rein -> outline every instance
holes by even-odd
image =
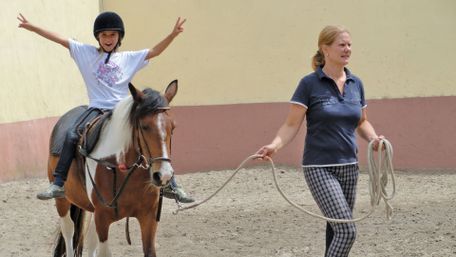
[[[371,210],[365,215],[359,218],[351,219],[334,219],[313,213],[303,208],[288,198],[287,196],[280,187],[277,180],[274,162],[269,156],[264,158],[269,161],[275,185],[280,194],[288,203],[302,212],[314,217],[322,219],[329,222],[340,223],[348,223],[357,222],[367,218],[374,212],[375,207],[379,205],[381,199],[385,201],[386,217],[389,221],[392,216],[393,210],[389,201],[392,200],[395,194],[395,179],[392,161],[393,152],[391,143],[385,139],[381,139],[379,145],[379,149],[384,149],[385,151],[378,150],[378,163],[376,163],[373,153],[373,141],[370,142],[368,146],[368,161],[369,187]],[[248,157],[244,160],[222,186],[206,199],[197,203],[184,207],[178,204],[178,209],[173,212],[176,216],[178,212],[194,208],[208,201],[226,186],[238,172],[249,161],[260,158],[262,156],[254,154]],[[391,177],[393,190],[390,196],[386,191],[386,186],[388,182],[388,176]]]

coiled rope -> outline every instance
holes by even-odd
[[[353,219],[336,219],[330,218],[317,214],[311,212],[303,208],[288,198],[287,196],[280,187],[277,180],[276,169],[273,160],[269,157],[264,157],[270,164],[275,186],[283,198],[291,205],[301,211],[311,216],[322,219],[329,222],[340,223],[346,223],[357,222],[367,218],[374,212],[375,207],[379,205],[382,199],[384,200],[386,211],[386,218],[390,220],[393,213],[393,209],[389,201],[393,199],[396,191],[395,178],[392,162],[393,154],[393,149],[391,143],[385,139],[380,139],[378,147],[378,152],[377,159],[375,159],[373,145],[374,141],[371,141],[368,146],[368,162],[369,184],[370,203],[371,207],[368,213],[361,217]],[[259,155],[251,155],[244,160],[222,186],[211,195],[205,199],[201,201],[191,205],[183,207],[179,204],[177,210],[172,213],[174,214],[178,214],[178,212],[194,208],[208,201],[222,190],[232,179],[247,162],[262,157]],[[391,178],[392,186],[392,191],[390,195],[387,191],[388,178]]]

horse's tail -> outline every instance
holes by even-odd
[[[71,205],[70,210],[70,214],[71,218],[74,223],[73,247],[75,252],[74,257],[82,257],[83,247],[84,225],[84,221],[85,211],[74,205]],[[65,255],[66,249],[65,245],[65,241],[61,232],[59,232],[56,239],[53,257],[72,256],[68,254]]]

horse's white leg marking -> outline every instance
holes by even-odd
[[[169,158],[168,153],[168,151],[166,141],[166,134],[165,132],[166,130],[164,126],[164,120],[165,118],[163,113],[158,114],[156,121],[158,123],[156,124],[160,132],[160,139],[162,151],[162,157],[167,158]],[[159,172],[160,172],[162,176],[163,182],[166,182],[170,180],[173,174],[173,169],[170,162],[165,161],[161,163],[161,164]]]
[[[92,204],[93,206],[93,201],[91,198],[93,187],[92,183],[88,174],[88,172],[91,172],[92,177],[95,179],[95,173],[97,165],[98,164],[94,161],[90,159],[86,159],[86,164],[87,166],[85,167],[86,173],[86,186],[88,197]],[[88,166],[88,170],[87,168]]]
[[[87,227],[87,232],[85,237],[86,239],[86,243],[88,255],[90,257],[96,257],[96,249],[98,242],[98,237],[96,233],[96,229],[95,224],[93,218],[93,214],[88,212],[86,212],[86,218],[85,223]]]
[[[106,242],[101,242],[99,243],[99,247],[98,256],[96,257],[112,257],[111,253],[108,246],[108,242],[109,240],[104,241]]]
[[[66,252],[66,256],[74,256],[73,247],[74,224],[74,223],[71,219],[70,215],[70,211],[69,210],[66,216],[60,218],[60,226],[62,235],[65,241]]]
[[[89,214],[90,218],[87,220],[88,228],[86,237],[87,241],[87,246],[89,257],[102,256],[100,257],[111,256],[109,251],[102,253],[99,248],[98,255],[96,255],[96,251],[99,241],[98,236],[96,232],[96,228],[92,213]],[[86,177],[86,191],[89,199],[93,206],[93,201],[91,197],[93,189],[93,185],[88,174],[90,172],[92,178],[95,178],[97,164],[94,160],[86,159],[86,165],[85,169]]]

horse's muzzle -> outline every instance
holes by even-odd
[[[169,158],[163,157],[157,157],[155,158],[150,158],[149,163],[153,164],[155,162],[160,162],[161,164],[159,169],[154,171],[152,171],[151,177],[151,181],[154,186],[160,187],[165,186],[169,183],[171,179],[174,174],[174,171],[171,164],[171,160]],[[151,168],[153,169],[153,167],[151,164]]]
[[[152,177],[152,182],[154,186],[160,187],[168,185],[172,177],[173,173],[172,172],[168,172],[162,173],[164,172],[156,171],[158,172],[153,172]]]

